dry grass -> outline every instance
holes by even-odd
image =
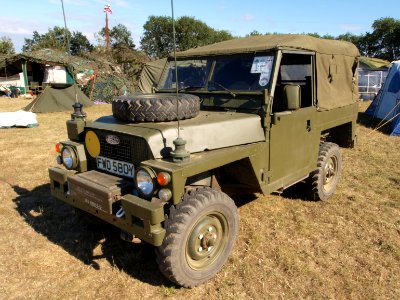
[[[80,222],[68,206],[51,198],[49,192],[47,168],[54,165],[54,143],[66,138],[65,121],[69,118],[70,112],[38,115],[39,127],[30,129],[0,129],[0,299],[42,298],[61,299],[97,299],[175,298],[228,298],[237,299],[260,298],[305,298],[400,299],[400,138],[390,137],[380,132],[373,132],[362,124],[358,126],[358,147],[352,150],[343,149],[344,173],[338,192],[330,201],[315,203],[301,200],[301,186],[290,189],[283,196],[273,195],[258,198],[253,201],[240,200],[242,204],[239,209],[241,221],[239,238],[233,253],[226,265],[216,277],[205,285],[189,290],[172,285],[158,271],[152,252],[146,245],[131,245],[119,240],[118,235],[111,231],[91,231]],[[29,101],[0,98],[0,111],[13,111],[24,107]],[[110,112],[110,105],[100,105],[85,109],[92,119]],[[365,110],[367,104],[361,104],[361,110]]]

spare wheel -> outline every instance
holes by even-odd
[[[200,108],[200,100],[197,96],[189,94],[178,94],[161,93],[157,94],[137,94],[115,97],[112,103],[112,108],[113,116],[118,119],[123,121],[142,122],[152,122],[173,121],[178,119],[186,119],[195,117],[198,115]],[[177,98],[179,103],[177,109]]]

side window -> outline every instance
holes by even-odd
[[[299,85],[301,93],[301,108],[313,106],[312,61],[313,55],[299,54],[283,54],[279,71],[277,85],[276,85],[273,103],[273,112],[278,112],[288,110],[283,100],[283,89],[285,85]]]

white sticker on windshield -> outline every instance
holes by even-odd
[[[257,73],[270,72],[272,68],[273,60],[273,56],[261,56],[259,57],[255,57],[253,60],[253,61],[251,69],[251,73]]]
[[[271,72],[270,71],[268,72],[262,72],[260,76],[259,83],[260,86],[266,86],[268,84],[270,77]]]

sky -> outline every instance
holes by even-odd
[[[174,14],[176,19],[182,16],[190,16],[202,21],[212,28],[219,30],[226,30],[235,36],[244,36],[255,30],[261,33],[273,32],[282,33],[317,33],[321,35],[329,34],[335,36],[349,32],[357,35],[372,31],[371,26],[374,20],[385,17],[400,19],[400,11],[398,7],[398,0],[329,0],[273,0],[194,0],[174,0]],[[102,10],[106,4],[110,4],[113,12],[109,16],[109,27],[119,24],[125,25],[131,33],[137,48],[140,48],[140,39],[143,34],[143,26],[150,16],[171,16],[171,0],[165,0],[63,0],[66,16],[67,26],[70,31],[79,31],[86,35],[91,43],[96,44],[95,33],[99,32],[105,25],[105,14]],[[25,38],[32,38],[33,31],[37,31],[42,34],[55,26],[64,27],[61,0],[2,0],[2,13],[0,17],[0,37],[5,36],[12,38],[16,52],[20,52]]]

